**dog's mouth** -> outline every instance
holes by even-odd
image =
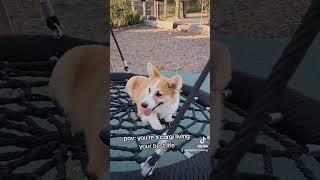
[[[154,108],[145,108],[144,111],[144,115],[147,116],[148,116],[152,113],[153,109]]]
[[[153,108],[144,108],[144,114],[145,116],[149,116],[156,108],[163,104],[163,102],[161,102],[158,104]]]

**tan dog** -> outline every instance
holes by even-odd
[[[126,85],[125,89],[133,101],[137,106],[138,115],[143,122],[148,122],[153,129],[159,130],[164,129],[159,121],[158,116],[165,119],[166,122],[173,122],[172,115],[177,111],[180,100],[180,91],[182,87],[182,78],[180,75],[176,75],[170,78],[167,78],[161,75],[158,69],[149,62],[147,64],[147,70],[150,78],[143,76],[134,76],[129,79]]]
[[[222,122],[224,118],[223,115],[224,104],[223,103],[224,98],[223,94],[224,90],[228,84],[231,80],[232,76],[232,70],[230,53],[228,49],[221,44],[214,42],[212,46],[211,45],[211,49],[213,56],[213,62],[212,60],[213,66],[212,64],[213,73],[211,73],[211,102],[213,107],[211,113],[211,119],[214,121],[211,124],[211,130],[210,128],[211,135],[209,136],[213,137],[213,143],[211,143],[210,150],[213,155],[218,147],[219,149],[219,141],[221,138],[221,129],[223,126]]]
[[[49,84],[49,96],[62,107],[72,124],[84,131],[89,159],[87,170],[89,174],[98,177],[99,180],[104,180],[109,179],[109,147],[104,144],[99,138],[99,134],[106,122],[108,109],[107,104],[108,100],[107,94],[107,84],[109,61],[108,63],[109,51],[109,47],[96,45],[85,45],[76,47],[68,51],[58,60],[51,77]]]

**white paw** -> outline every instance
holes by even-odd
[[[172,116],[168,116],[163,119],[167,122],[172,122],[173,120]]]
[[[148,119],[145,117],[143,116],[140,118],[142,122],[146,124],[147,122],[148,124]]]
[[[159,121],[160,120],[150,120],[149,123],[153,129],[157,130],[161,130],[164,129]]]
[[[162,130],[163,129],[162,125],[156,125],[150,124],[153,129],[158,130]]]

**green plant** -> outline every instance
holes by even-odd
[[[188,9],[188,13],[202,12],[201,11],[201,7],[199,7],[191,6],[189,10]]]
[[[177,0],[167,0],[167,3],[171,5],[175,5],[176,1]]]
[[[136,11],[132,11],[132,9],[128,7],[127,3],[123,0],[111,0],[110,9],[111,9],[110,14],[111,22],[111,26],[114,28],[124,27],[133,25],[141,23],[141,14],[140,14]]]
[[[145,22],[143,21],[147,18],[144,16],[140,16],[140,22]]]
[[[189,3],[189,7],[188,12],[191,13],[197,12],[201,12],[202,5],[202,1],[200,0],[190,0]],[[210,0],[203,0],[203,3],[205,7],[204,8],[209,11],[210,11]]]

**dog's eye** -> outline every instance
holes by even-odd
[[[156,93],[157,98],[158,97],[162,96],[162,95],[158,90]]]
[[[151,89],[149,87],[148,91],[149,89],[149,93],[151,93]]]

